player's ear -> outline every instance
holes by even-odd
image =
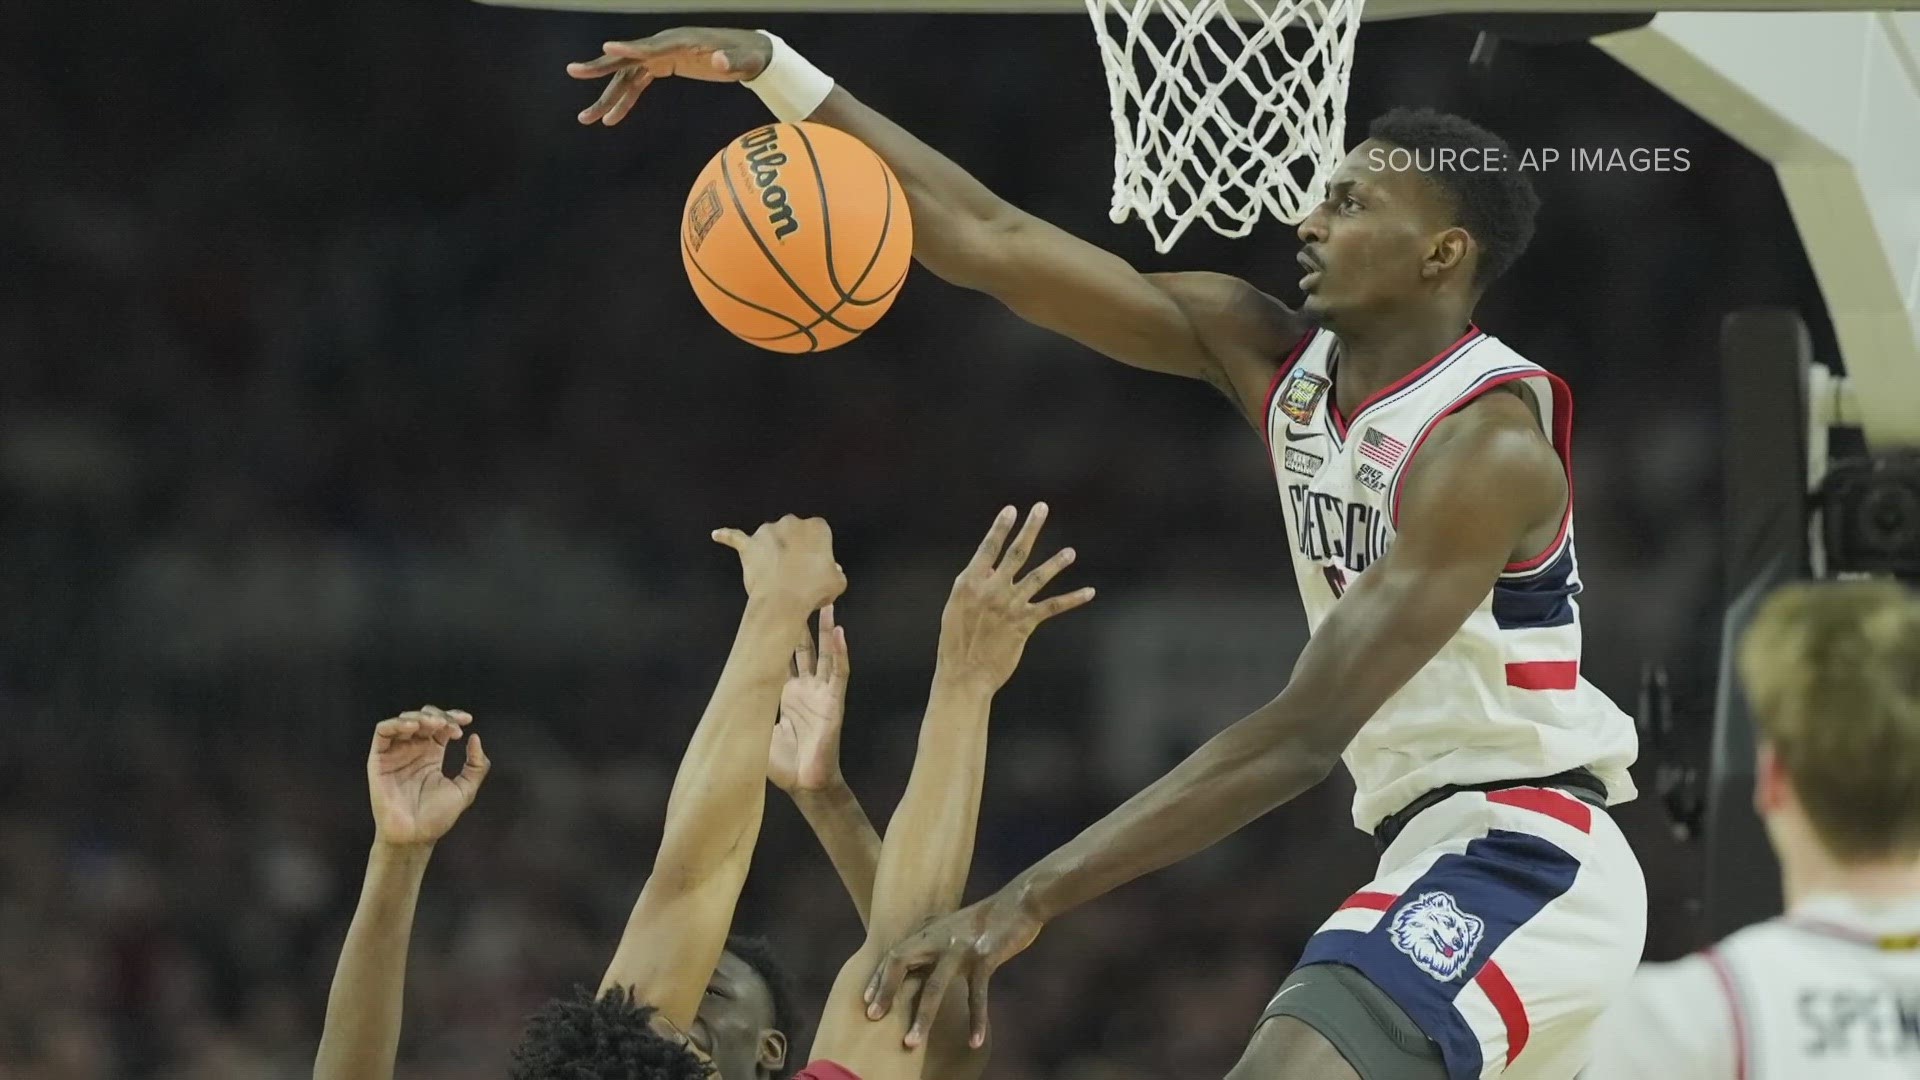
[[[761,1033],[757,1063],[763,1069],[769,1072],[777,1072],[785,1066],[788,1050],[787,1038],[784,1033],[777,1030],[769,1029]]]
[[[1787,778],[1784,767],[1773,747],[1763,741],[1756,750],[1756,761],[1754,795],[1754,807],[1757,814],[1763,819],[1782,808],[1787,800]]]
[[[1466,261],[1474,246],[1471,236],[1463,229],[1456,226],[1446,229],[1434,236],[1422,268],[1422,278],[1432,279],[1456,268]]]

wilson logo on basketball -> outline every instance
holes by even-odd
[[[777,127],[769,126],[749,133],[740,140],[740,147],[746,151],[746,163],[759,190],[761,203],[768,210],[768,223],[774,227],[774,239],[782,239],[800,227],[788,202],[788,192],[779,182],[780,168],[788,162],[788,156],[779,148]]]

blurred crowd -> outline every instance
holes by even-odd
[[[1000,706],[974,893],[1005,879],[1282,685],[1303,632],[1262,445],[1207,388],[1101,361],[921,272],[880,327],[842,351],[800,360],[758,353],[724,335],[696,306],[670,245],[685,186],[721,141],[761,118],[752,96],[730,88],[660,84],[620,129],[580,129],[571,118],[597,92],[565,77],[563,63],[670,21],[501,10],[453,0],[279,7],[215,0],[185,8],[119,7],[109,35],[80,7],[32,0],[0,10],[0,357],[0,947],[0,1080],[280,1080],[306,1071],[370,835],[361,763],[375,721],[427,701],[474,711],[497,764],[495,780],[436,856],[418,918],[402,1075],[411,1080],[491,1075],[537,1001],[599,972],[648,864],[668,781],[730,636],[740,585],[707,530],[800,512],[829,518],[853,586],[842,606],[856,662],[847,769],[879,822],[903,783],[944,587],[999,504],[1048,499],[1051,543],[1080,549],[1069,585],[1096,584],[1102,599],[1042,633]],[[1466,31],[1414,22],[1370,26],[1359,45],[1349,133],[1393,103],[1451,107],[1529,146],[1686,146],[1687,173],[1543,173],[1540,236],[1480,322],[1573,384],[1588,677],[1631,708],[1642,663],[1708,648],[1720,599],[1718,319],[1751,303],[1802,306],[1824,343],[1816,292],[1768,168],[1589,48],[1508,49],[1489,78],[1469,74]],[[1209,855],[1135,885],[1061,922],[996,982],[996,1077],[1220,1076],[1308,931],[1372,862],[1335,782]],[[1197,235],[1158,258],[1139,228],[1105,221],[1112,151],[1100,71],[1082,17],[767,16],[763,23],[1018,203],[1153,268],[1239,272],[1290,298],[1295,243],[1279,225],[1238,243]],[[813,1001],[859,937],[851,909],[795,813],[774,811],[740,921],[780,945]],[[1654,882],[1653,953],[1679,951],[1692,856],[1666,843],[1659,808],[1647,800],[1624,811]]]

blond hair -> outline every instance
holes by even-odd
[[[1762,733],[1784,765],[1815,832],[1837,860],[1854,863],[1920,854],[1920,598],[1894,581],[1795,583],[1770,595],[1745,633],[1738,659],[1746,693]]]

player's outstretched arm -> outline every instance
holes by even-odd
[[[826,851],[864,925],[869,921],[871,898],[882,841],[841,772],[839,750],[850,665],[844,630],[835,623],[832,605],[821,610],[818,650],[809,634],[794,654],[794,674],[785,685],[768,755],[767,778],[791,798]]]
[[[962,894],[971,862],[985,762],[988,720],[994,694],[1012,677],[1032,631],[1045,620],[1091,601],[1094,591],[1085,589],[1035,602],[1034,597],[1074,560],[1069,548],[1021,576],[1048,511],[1038,503],[1009,545],[1017,514],[1005,507],[957,580],[943,614],[938,660],[914,764],[905,793],[889,824],[876,882],[867,943],[843,968],[823,1012],[812,1055],[844,1065],[863,1080],[920,1080],[925,1029],[916,1029],[908,1047],[898,1025],[869,1023],[863,994],[867,975],[884,950],[926,919],[955,909]],[[950,964],[933,970],[929,983],[942,984],[955,973]],[[956,1045],[965,1028],[952,1025]]]
[[[392,1080],[401,1028],[406,960],[415,908],[424,873],[434,847],[477,794],[491,766],[477,735],[467,740],[465,768],[452,779],[441,773],[445,746],[461,737],[472,716],[460,710],[445,712],[430,706],[379,723],[366,764],[376,832],[359,901],[343,946],[329,996],[324,1027],[314,1066],[314,1080]]]
[[[911,971],[950,965],[970,981],[975,1039],[984,1036],[986,981],[995,969],[1030,944],[1046,921],[1137,877],[1197,853],[1315,785],[1333,770],[1342,751],[1365,722],[1436,654],[1479,605],[1528,536],[1559,521],[1568,494],[1563,468],[1524,403],[1509,394],[1490,394],[1443,422],[1409,467],[1396,541],[1352,586],[1303,649],[1287,686],[1274,700],[1220,733],[1166,775],[994,894],[919,931],[894,948],[869,985],[881,1010],[890,1009],[902,980]],[[940,1005],[934,995],[922,994],[919,1012],[927,1016]]]
[[[769,754],[768,779],[790,796],[827,852],[865,927],[869,918],[882,841],[839,769],[839,747],[850,664],[844,629],[835,624],[832,605],[822,609],[818,650],[809,635],[795,654],[795,674],[783,689],[780,720],[776,725]],[[955,996],[936,1018],[923,1071],[946,1080],[974,1080],[983,1070],[990,1050],[967,1046],[968,1017],[964,998]]]
[[[914,256],[929,270],[953,284],[992,295],[1026,319],[1134,367],[1211,381],[1246,409],[1258,404],[1286,348],[1305,329],[1296,314],[1243,280],[1216,274],[1142,275],[1124,260],[1015,207],[945,156],[829,80],[789,48],[756,31],[686,26],[632,41],[605,43],[601,58],[568,66],[575,79],[611,78],[600,99],[578,116],[582,123],[618,124],[651,81],[666,76],[747,83],[785,119],[805,119],[839,128],[862,140],[886,161],[902,183],[914,221]]]
[[[718,530],[713,538],[739,552],[748,599],[730,655],[679,767],[669,800],[663,836],[654,864],[599,989],[601,994],[618,985],[681,1031],[690,1025],[721,954],[756,845],[764,807],[769,741],[792,646],[811,614],[843,592],[846,580],[833,557],[830,531],[825,521],[788,516],[747,536],[734,529]]]

